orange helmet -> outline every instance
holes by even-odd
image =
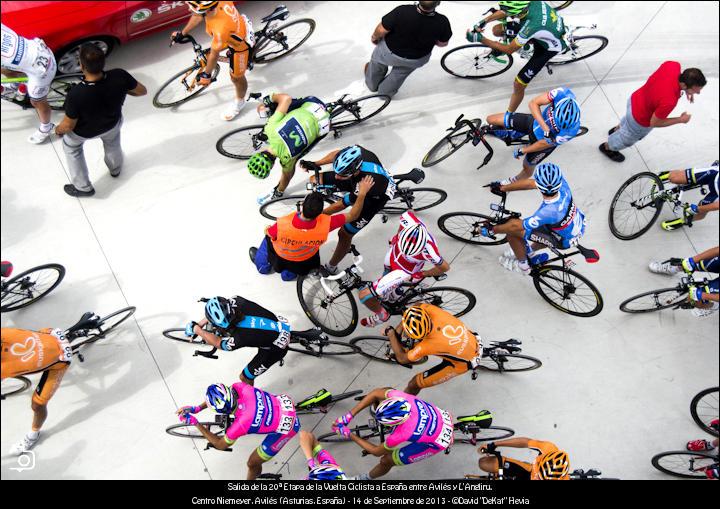
[[[403,314],[402,321],[403,328],[407,336],[414,341],[422,340],[432,329],[432,324],[429,314],[422,307],[415,305],[407,308]]]
[[[201,15],[214,8],[219,4],[219,1],[187,1],[185,2],[193,13]]]
[[[566,452],[558,450],[556,451],[547,453],[539,459],[539,475],[542,480],[559,480],[567,478],[570,469],[569,458]]]

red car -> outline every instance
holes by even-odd
[[[116,45],[163,30],[169,31],[184,24],[191,14],[184,1],[2,1],[2,22],[21,36],[28,38],[40,37],[55,53],[59,73],[75,73],[80,72],[78,57],[80,44],[92,41],[109,54]]]

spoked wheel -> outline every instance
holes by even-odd
[[[485,237],[480,234],[480,229],[483,223],[488,222],[492,223],[494,219],[486,215],[469,212],[455,212],[442,215],[438,220],[438,227],[446,234],[455,239],[469,244],[480,245],[499,245],[507,242],[506,236],[500,234],[496,234],[496,239]]]
[[[651,291],[640,294],[630,298],[620,304],[620,310],[629,313],[640,313],[651,312],[673,307],[683,303],[688,300],[688,291],[682,287],[669,288]]]
[[[513,429],[499,426],[492,426],[485,428],[472,428],[475,431],[474,436],[476,442],[495,441],[510,437],[515,433]],[[471,434],[456,428],[454,431],[454,444],[467,444],[474,445]]]
[[[447,198],[447,194],[444,190],[433,188],[403,188],[396,193],[396,197],[388,201],[382,210],[383,213],[390,214],[401,214],[408,210],[419,211],[430,209],[443,202]]]
[[[45,296],[58,286],[62,280],[65,274],[65,269],[62,265],[56,264],[45,264],[25,271],[10,279],[2,282],[2,294],[0,308],[1,313],[16,310],[27,306]]]
[[[306,195],[293,195],[275,199],[267,202],[260,207],[259,211],[262,216],[266,218],[274,221],[291,213],[300,211],[301,207]],[[333,200],[325,196],[324,199],[327,204],[332,204]]]
[[[494,371],[512,372],[527,371],[533,370],[542,366],[542,362],[538,359],[533,357],[520,354],[514,354],[504,353],[495,355],[502,366],[502,369],[497,362],[489,358],[483,358],[480,363],[483,368]]]
[[[377,94],[363,97],[348,102],[333,109],[330,115],[331,125],[333,129],[343,129],[360,123],[378,114],[389,104],[391,100],[390,96]]]
[[[17,377],[7,378],[2,380],[1,391],[1,395],[3,399],[8,396],[14,395],[24,391],[29,388],[31,384],[30,380],[23,376],[19,376]]]
[[[622,185],[615,195],[610,206],[608,219],[611,231],[615,237],[621,240],[632,240],[642,235],[650,229],[660,214],[664,202],[659,196],[665,186],[656,174],[649,172],[642,172],[633,176]]]
[[[597,289],[588,279],[574,271],[560,266],[545,265],[540,267],[533,275],[533,282],[536,289],[545,300],[558,310],[574,316],[589,317],[597,315],[603,309],[603,301],[600,293]]]
[[[369,425],[362,425],[351,429],[351,432],[358,435],[362,438],[367,440],[368,439],[378,437],[381,433],[379,429],[370,427]],[[322,443],[328,443],[351,442],[350,440],[331,432],[329,433],[318,436],[318,441]]]
[[[163,331],[163,336],[169,339],[177,341],[188,344],[201,345],[206,344],[199,335],[192,338],[188,338],[185,334],[185,328],[171,328]]]
[[[313,33],[316,25],[314,20],[307,18],[303,18],[272,28],[265,37],[259,39],[254,49],[253,62],[257,64],[267,63],[281,58],[292,52],[305,42]]]
[[[718,455],[705,452],[675,451],[670,451],[655,455],[652,459],[652,465],[663,473],[683,478],[707,478],[705,471],[707,467],[714,465],[720,461]]]
[[[360,353],[356,347],[351,344],[331,340],[314,343],[308,342],[306,347],[300,342],[291,342],[287,349],[290,351],[305,354],[319,356],[329,356],[350,355]]]
[[[559,11],[567,7],[573,3],[573,1],[548,1],[544,3],[546,3],[552,7],[555,11]]]
[[[99,319],[97,327],[88,330],[86,335],[81,337],[76,341],[71,342],[73,352],[75,352],[82,346],[96,342],[118,327],[122,323],[131,317],[136,310],[136,307],[130,306],[117,311]]]
[[[608,44],[608,40],[605,36],[590,35],[588,36],[580,36],[574,37],[567,50],[559,53],[548,62],[552,65],[562,65],[588,58],[602,51]]]
[[[441,67],[447,72],[459,78],[474,79],[486,78],[498,75],[504,72],[512,66],[513,62],[512,56],[497,52],[482,44],[468,44],[453,49],[445,53],[441,59]]]
[[[377,336],[359,336],[351,340],[350,343],[359,349],[360,354],[368,358],[390,364],[399,364],[394,356],[387,337]],[[411,365],[419,365],[427,362],[428,358],[424,357],[416,362],[411,363]]]
[[[328,334],[335,336],[346,336],[352,333],[356,328],[358,319],[358,310],[356,301],[350,290],[342,290],[338,280],[326,280],[326,284],[333,293],[329,296],[321,284],[321,275],[317,272],[312,272],[305,276],[299,276],[297,282],[297,293],[301,306],[308,317],[315,325]]]
[[[173,436],[182,438],[203,439],[204,437],[198,430],[195,425],[190,425],[179,423],[167,427],[166,432]],[[210,432],[219,436],[224,436],[225,430],[221,424],[214,422],[200,422],[200,424],[207,428]]]
[[[222,155],[231,158],[244,160],[248,159],[264,145],[264,136],[262,136],[264,125],[251,125],[230,132],[221,137],[216,144],[216,150]]]
[[[441,308],[457,317],[463,316],[475,307],[476,299],[473,293],[464,289],[453,287],[433,287],[419,290],[418,294],[411,297],[405,302],[406,306],[423,303],[427,303]]]
[[[430,167],[439,163],[447,158],[458,150],[469,141],[473,138],[471,134],[472,129],[465,125],[461,125],[456,127],[431,148],[429,152],[425,155],[421,164],[424,167]],[[472,121],[477,129],[481,124],[481,119],[473,119]]]
[[[52,110],[59,111],[63,111],[66,99],[70,89],[81,82],[84,77],[80,72],[79,74],[69,74],[56,76],[51,83],[47,98],[46,98]]]
[[[719,401],[720,387],[712,387],[704,390],[697,394],[693,399],[690,406],[691,415],[694,421],[706,432],[717,437],[719,433],[717,425],[711,426],[712,421],[717,421],[719,414]]]
[[[207,88],[197,84],[195,80],[197,75],[201,68],[195,65],[193,65],[176,74],[162,85],[153,98],[153,105],[158,108],[166,108],[180,105],[195,97]],[[215,80],[221,68],[217,64],[212,72],[211,79]],[[186,87],[185,82],[192,88]]]

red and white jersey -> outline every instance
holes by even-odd
[[[443,259],[439,252],[437,244],[434,238],[428,230],[428,240],[422,252],[418,255],[414,257],[405,256],[400,250],[397,242],[398,236],[404,229],[419,224],[426,225],[411,211],[407,211],[400,216],[400,225],[397,233],[390,241],[391,247],[386,256],[385,261],[385,266],[390,268],[390,270],[402,270],[410,274],[422,271],[426,261],[436,266],[443,263]]]

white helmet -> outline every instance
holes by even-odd
[[[422,252],[428,240],[429,235],[424,225],[418,223],[402,230],[398,236],[398,246],[400,250],[404,255],[409,257],[416,256]]]

